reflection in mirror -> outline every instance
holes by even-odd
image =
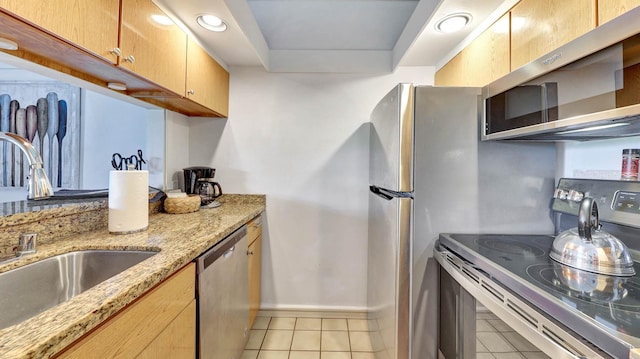
[[[63,189],[108,189],[109,171],[113,170],[112,157],[115,152],[127,157],[138,155],[140,149],[146,163],[142,168],[149,171],[149,186],[163,189],[164,151],[164,110],[121,94],[39,66],[0,52],[0,100],[6,95],[10,98],[6,113],[10,118],[8,131],[16,133],[27,127],[27,116],[30,128],[35,126],[35,133],[27,132],[23,134],[25,138],[32,137],[32,142],[43,158],[47,173],[56,191]],[[27,167],[11,144],[0,146],[0,203],[25,200],[27,195],[25,171]],[[54,103],[58,104],[56,113],[43,111],[38,119],[38,103]],[[0,102],[0,112],[4,117],[2,103]],[[66,110],[63,118],[60,108]]]

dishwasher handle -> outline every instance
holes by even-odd
[[[235,250],[235,244],[234,246],[230,248],[224,253],[222,257],[226,259],[232,256]]]
[[[232,256],[235,250],[235,245],[247,235],[247,226],[243,224],[243,226],[217,243],[203,254],[196,259],[198,275],[217,260],[222,257],[226,259]]]

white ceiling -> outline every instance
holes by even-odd
[[[196,38],[209,53],[226,66],[250,66],[261,65],[270,72],[330,72],[391,73],[397,66],[440,66],[448,61],[457,50],[511,7],[518,0],[180,0],[154,0],[154,2]],[[446,34],[436,31],[434,27],[436,21],[453,12],[468,12],[474,16],[470,25],[456,34]],[[195,21],[198,14],[212,14],[221,18],[230,26],[224,33],[215,33],[204,30]]]

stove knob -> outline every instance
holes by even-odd
[[[553,198],[558,199],[564,200],[567,199],[568,195],[568,193],[567,191],[560,188],[557,188],[554,193]]]
[[[584,197],[584,193],[574,190],[570,190],[568,194],[568,199],[575,202],[581,202]]]

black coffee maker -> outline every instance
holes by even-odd
[[[198,194],[198,185],[197,181],[201,178],[214,178],[215,172],[215,168],[203,167],[189,167],[183,169],[184,173],[184,178],[185,192],[188,194]]]

